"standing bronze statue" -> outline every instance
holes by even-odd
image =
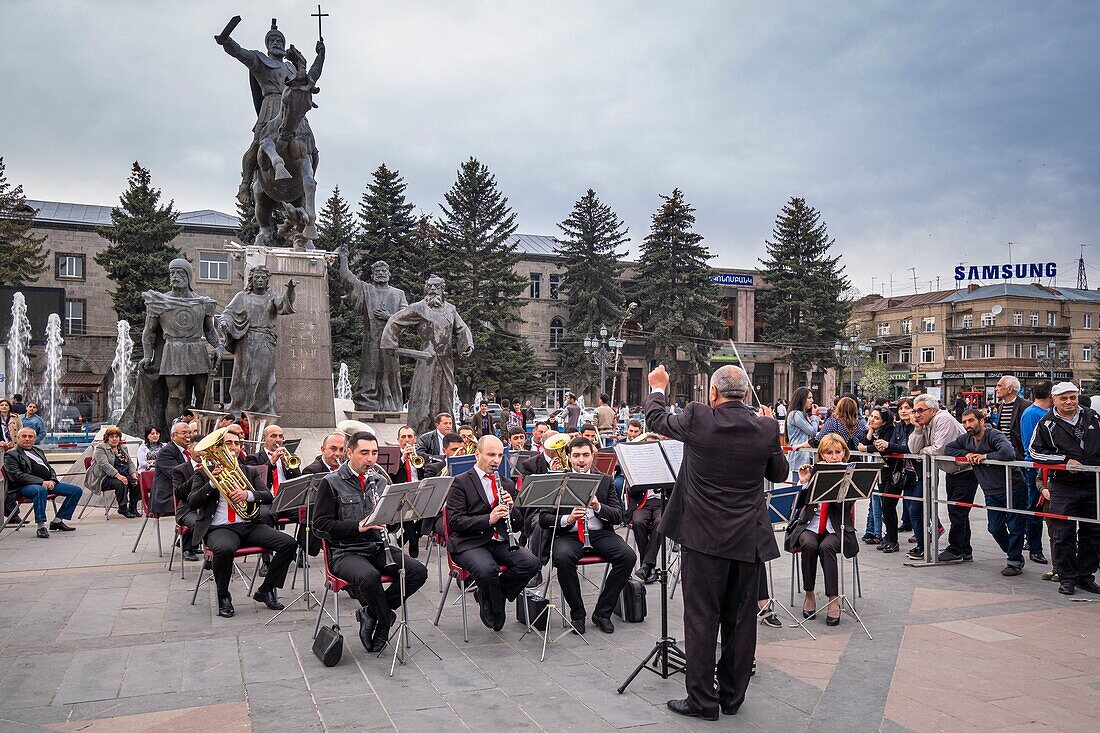
[[[226,52],[248,67],[257,120],[253,128],[253,140],[242,161],[242,177],[237,199],[245,204],[254,199],[260,230],[255,241],[258,246],[270,246],[274,235],[273,205],[281,205],[288,217],[279,234],[291,234],[295,249],[312,249],[316,235],[316,186],[315,173],[318,163],[318,150],[305,114],[315,106],[311,97],[320,91],[316,84],[322,72],[325,55],[324,42],[317,40],[315,61],[307,72],[304,56],[293,46],[286,50],[286,42],[274,19],[265,38],[266,52],[244,49],[229,36],[241,19],[236,15],[214,39]]]
[[[278,296],[269,289],[270,272],[266,266],[256,266],[249,272],[246,289],[237,293],[219,317],[220,325],[226,335],[226,349],[235,354],[230,388],[231,402],[227,411],[237,415],[246,410],[271,414],[276,413],[274,400],[277,337],[276,322],[278,315],[293,315],[296,283],[292,278],[286,283],[284,296]]]
[[[472,333],[453,305],[445,301],[445,284],[443,279],[433,275],[427,279],[425,298],[402,309],[390,317],[381,335],[380,348],[391,353],[411,356],[417,359],[409,394],[408,423],[421,433],[431,429],[434,415],[440,412],[451,412],[455,387],[454,354],[467,358],[474,350]],[[405,327],[416,327],[422,344],[418,350],[399,349],[400,331]]]
[[[395,353],[383,351],[380,346],[382,333],[390,317],[408,305],[404,291],[390,285],[390,268],[385,261],[377,261],[370,266],[370,281],[361,280],[348,268],[348,250],[343,246],[339,251],[340,273],[350,303],[363,317],[363,331],[358,385],[353,396],[356,410],[401,411],[403,403],[398,359]]]

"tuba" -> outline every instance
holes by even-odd
[[[205,436],[211,433],[214,429],[218,421],[228,413],[221,411],[211,411],[194,408],[190,409],[194,415],[198,424],[200,436]]]
[[[267,426],[275,424],[278,419],[278,415],[259,412],[247,411],[243,411],[242,414],[246,422],[248,433],[248,439],[247,443],[252,446],[253,452],[257,450],[262,443],[263,433]]]
[[[233,490],[252,491],[252,485],[238,463],[237,456],[225,446],[224,437],[230,427],[226,427],[214,431],[199,441],[194,447],[194,452],[202,454],[201,463],[202,469],[209,479],[210,483],[216,487],[237,515],[244,519],[253,519],[259,514],[259,505],[249,505],[248,501],[236,502],[231,499],[230,495]],[[214,471],[220,465],[222,469],[220,475],[215,476]]]
[[[543,444],[544,450],[552,456],[558,458],[563,470],[568,472],[570,470],[568,454],[566,448],[571,439],[565,433],[557,433],[548,440],[544,440]]]

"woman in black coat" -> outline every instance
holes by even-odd
[[[915,472],[904,458],[885,458],[881,479],[875,491],[880,494],[883,532],[882,542],[877,545],[877,549],[885,553],[898,552],[898,498],[908,485],[915,482]],[[908,452],[908,434],[913,429],[901,422],[895,423],[891,410],[880,406],[871,411],[865,442],[860,445],[860,449],[866,452],[884,454],[904,454]]]

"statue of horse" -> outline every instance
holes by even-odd
[[[270,120],[259,133],[257,157],[257,174],[253,179],[252,189],[256,207],[256,215],[260,228],[255,241],[257,246],[271,246],[273,239],[275,222],[272,212],[274,206],[281,204],[286,214],[286,223],[279,230],[280,234],[290,234],[295,250],[313,250],[313,240],[317,237],[316,188],[315,171],[319,160],[314,136],[306,118],[307,111],[317,106],[311,99],[319,90],[306,70],[305,58],[292,44],[286,55],[298,72],[286,80],[281,96],[281,108],[279,114]]]

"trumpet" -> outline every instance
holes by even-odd
[[[406,456],[413,467],[420,470],[425,464],[425,460],[423,456],[417,453],[415,444],[411,444],[406,452]]]

